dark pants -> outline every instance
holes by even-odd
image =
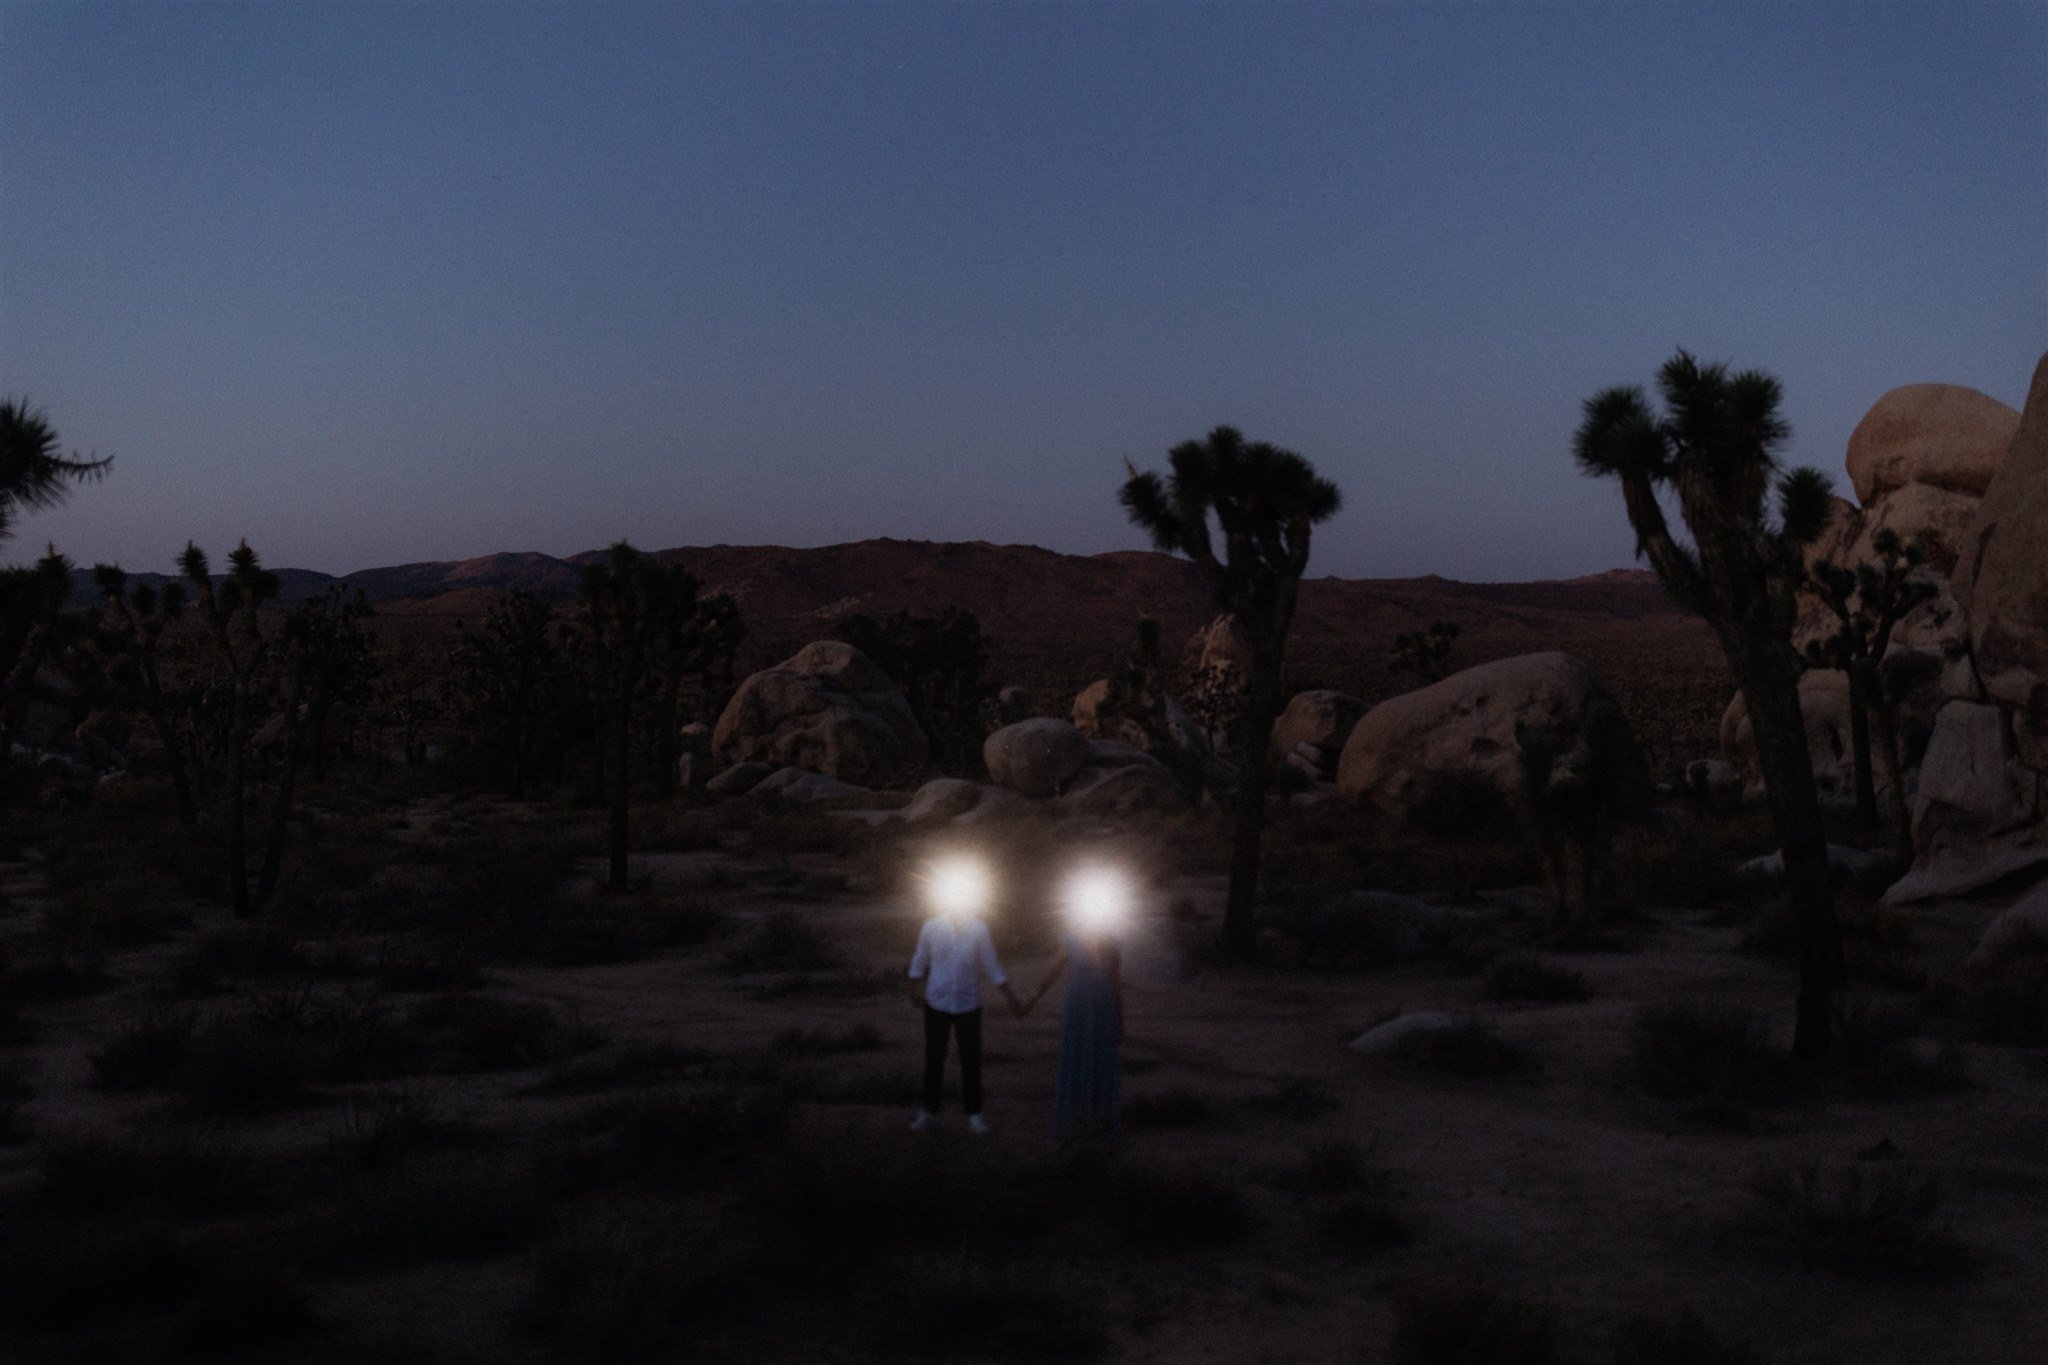
[[[929,1113],[938,1113],[941,1104],[942,1078],[948,1047],[948,1030],[957,1030],[959,1039],[963,1108],[968,1115],[979,1114],[982,1108],[981,1063],[981,1009],[959,1014],[942,1012],[927,1005],[925,1009],[925,1059],[923,1108]]]

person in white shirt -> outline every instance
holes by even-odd
[[[924,1010],[925,1062],[922,1105],[911,1125],[914,1132],[926,1129],[940,1109],[942,1077],[951,1035],[958,1035],[963,1105],[971,1131],[980,1134],[990,1131],[982,1115],[981,1040],[981,980],[984,975],[1001,993],[1015,1015],[1021,1016],[1024,1007],[1008,982],[981,914],[987,903],[987,880],[977,865],[957,861],[934,870],[929,882],[936,913],[924,923],[907,974],[913,984],[909,998]]]

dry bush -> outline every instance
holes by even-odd
[[[1034,1259],[1002,1260],[963,1251],[915,1256],[896,1268],[879,1306],[878,1336],[887,1348],[920,1356],[959,1356],[1067,1360],[1094,1358],[1113,1344],[1112,1318],[1099,1275],[1084,1275],[1066,1266]]]
[[[1388,1365],[1551,1365],[1555,1360],[1555,1311],[1472,1273],[1411,1277],[1397,1286],[1390,1304],[1391,1317],[1387,1350]]]
[[[674,1210],[649,1210],[642,1204],[607,1206],[575,1220],[536,1249],[532,1259],[532,1281],[523,1312],[528,1327],[553,1340],[566,1359],[607,1363],[641,1358],[658,1352],[703,1291],[700,1275],[678,1230],[683,1220]]]
[[[1422,1030],[1405,1035],[1383,1054],[1389,1061],[1417,1073],[1468,1079],[1493,1079],[1524,1073],[1538,1068],[1539,1060],[1532,1051],[1503,1037],[1485,1020],[1467,1019],[1450,1028]]]
[[[820,972],[832,970],[840,965],[840,954],[830,938],[813,923],[791,912],[778,912],[769,916],[756,933],[729,949],[723,960],[724,970],[734,974],[753,974],[771,972]]]
[[[1850,1274],[1876,1272],[1938,1277],[1960,1272],[1968,1262],[1963,1249],[1938,1220],[1944,1192],[1938,1177],[1907,1162],[1855,1162],[1824,1172],[1814,1163],[1796,1165],[1765,1158],[1753,1168],[1746,1183],[1752,1206],[1736,1226],[1750,1250],[1766,1257],[1787,1257],[1826,1269]]]
[[[1971,961],[1941,981],[1929,993],[1929,1007],[1956,1020],[1969,1037],[1986,1042],[2041,1046],[2048,1043],[2048,936],[2030,932],[2016,937],[1993,955]]]
[[[539,1232],[545,1221],[545,1189],[532,1168],[506,1155],[488,1151],[437,1153],[400,1164],[393,1170],[339,1187],[330,1201],[304,1218],[298,1236],[317,1264],[354,1267],[425,1260],[488,1257],[522,1246]]]
[[[1787,1056],[1771,1044],[1768,1026],[1761,1011],[1743,1001],[1684,991],[1654,998],[1637,1005],[1632,1022],[1630,1059],[1635,1079],[1648,1093],[1663,1098],[1720,1105],[1760,1102],[1783,1097],[1793,1077]]]
[[[644,1089],[667,1084],[709,1061],[711,1055],[703,1050],[662,1040],[629,1042],[596,1059],[563,1063],[552,1069],[548,1076],[520,1093],[536,1095],[587,1093],[627,1088]]]
[[[1183,1129],[1204,1125],[1216,1118],[1217,1108],[1208,1095],[1184,1086],[1125,1099],[1123,1107],[1123,1122],[1129,1129],[1137,1131]]]
[[[1672,1314],[1632,1316],[1622,1322],[1617,1332],[1614,1356],[1615,1365],[1756,1365],[1758,1358],[1746,1339],[1723,1337],[1712,1330],[1695,1310],[1685,1309]]]
[[[547,1003],[466,993],[431,996],[416,1003],[408,1015],[408,1028],[420,1036],[434,1069],[455,1072],[519,1069],[560,1061],[603,1045],[602,1031],[575,1018],[565,1020]]]
[[[430,1093],[418,1084],[386,1087],[347,1097],[330,1139],[336,1150],[348,1157],[355,1166],[373,1171],[390,1169],[412,1153],[473,1136],[466,1128],[447,1119]]]
[[[553,1183],[567,1189],[607,1188],[625,1184],[685,1187],[700,1184],[742,1154],[778,1144],[788,1122],[788,1105],[773,1091],[711,1084],[655,1090],[636,1090],[622,1097],[595,1101],[564,1123],[545,1161]]]
[[[1514,953],[1497,959],[1489,966],[1483,979],[1483,991],[1487,998],[1501,1001],[1574,1002],[1589,999],[1593,992],[1584,975],[1576,970],[1553,966],[1532,954]]]
[[[169,1085],[184,1062],[198,1022],[196,1012],[186,1007],[156,1004],[118,1028],[89,1056],[94,1085],[105,1090],[146,1089]]]

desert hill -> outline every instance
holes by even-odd
[[[1156,616],[1172,649],[1208,619],[1209,594],[1191,563],[1144,550],[1073,556],[1032,546],[877,539],[816,548],[716,545],[662,550],[659,558],[685,564],[710,592],[729,592],[739,601],[750,632],[743,666],[758,667],[833,629],[853,613],[928,612],[956,606],[973,612],[993,641],[997,676],[1032,687],[1048,710],[1109,667],[1129,647],[1138,616]],[[1461,626],[1456,662],[1463,665],[1540,649],[1563,648],[1588,657],[1638,716],[1653,747],[1672,761],[1710,751],[1714,724],[1730,690],[1719,654],[1701,623],[1674,608],[1648,571],[1618,569],[1577,579],[1499,584],[1466,583],[1440,578],[1353,580],[1325,576],[1304,583],[1289,663],[1294,685],[1337,687],[1374,700],[1414,685],[1385,667],[1395,636],[1444,618]],[[397,638],[432,639],[455,620],[478,616],[505,590],[523,589],[558,603],[573,600],[582,567],[602,551],[563,558],[528,551],[376,568],[339,576],[285,569],[284,605],[337,584],[366,593]]]

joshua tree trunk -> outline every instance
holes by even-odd
[[[1880,682],[1873,677],[1868,690],[1875,696],[1875,704],[1871,709],[1876,732],[1875,739],[1888,784],[1887,810],[1894,849],[1909,863],[1914,853],[1910,815],[1904,789],[1902,756],[1895,716],[1889,699],[1882,695]]]
[[[1278,651],[1260,647],[1253,652],[1236,738],[1237,781],[1235,793],[1235,824],[1228,894],[1222,933],[1224,947],[1230,955],[1247,960],[1255,955],[1257,939],[1257,897],[1266,798],[1269,785],[1269,744],[1280,707],[1281,667]],[[1284,638],[1285,622],[1277,633]]]
[[[1872,763],[1870,714],[1872,709],[1870,688],[1862,666],[1852,663],[1848,671],[1852,754],[1854,766],[1856,817],[1860,828],[1867,831],[1877,830],[1879,821]]]
[[[255,901],[258,906],[267,904],[275,889],[281,870],[282,852],[288,833],[302,729],[299,710],[304,688],[302,672],[294,666],[285,698],[286,718],[282,764],[263,857],[255,891]],[[317,723],[311,733],[312,742],[317,746],[319,738]]]
[[[178,816],[182,823],[190,825],[196,822],[196,810],[182,749],[168,715],[160,692],[151,678],[144,694],[144,707],[161,744],[172,785]]]
[[[658,730],[655,782],[658,794],[664,798],[673,797],[676,787],[676,773],[678,761],[678,710],[680,702],[681,679],[679,672],[672,672],[664,681],[655,722]]]
[[[601,743],[610,750],[607,776],[609,792],[609,861],[607,887],[614,891],[622,891],[628,888],[628,807],[629,789],[627,755],[630,707],[621,699],[613,702]]]
[[[1751,716],[1768,798],[1783,848],[1786,889],[1799,924],[1799,973],[1793,1052],[1812,1059],[1826,1055],[1833,1034],[1832,987],[1842,968],[1842,952],[1833,904],[1832,873],[1797,688],[1797,668],[1789,653],[1767,647],[1729,650],[1738,665],[1738,682]]]
[[[230,884],[233,912],[237,918],[249,918],[254,911],[250,895],[247,861],[245,782],[247,734],[247,680],[237,675],[233,682],[228,747],[227,803],[228,807]]]

